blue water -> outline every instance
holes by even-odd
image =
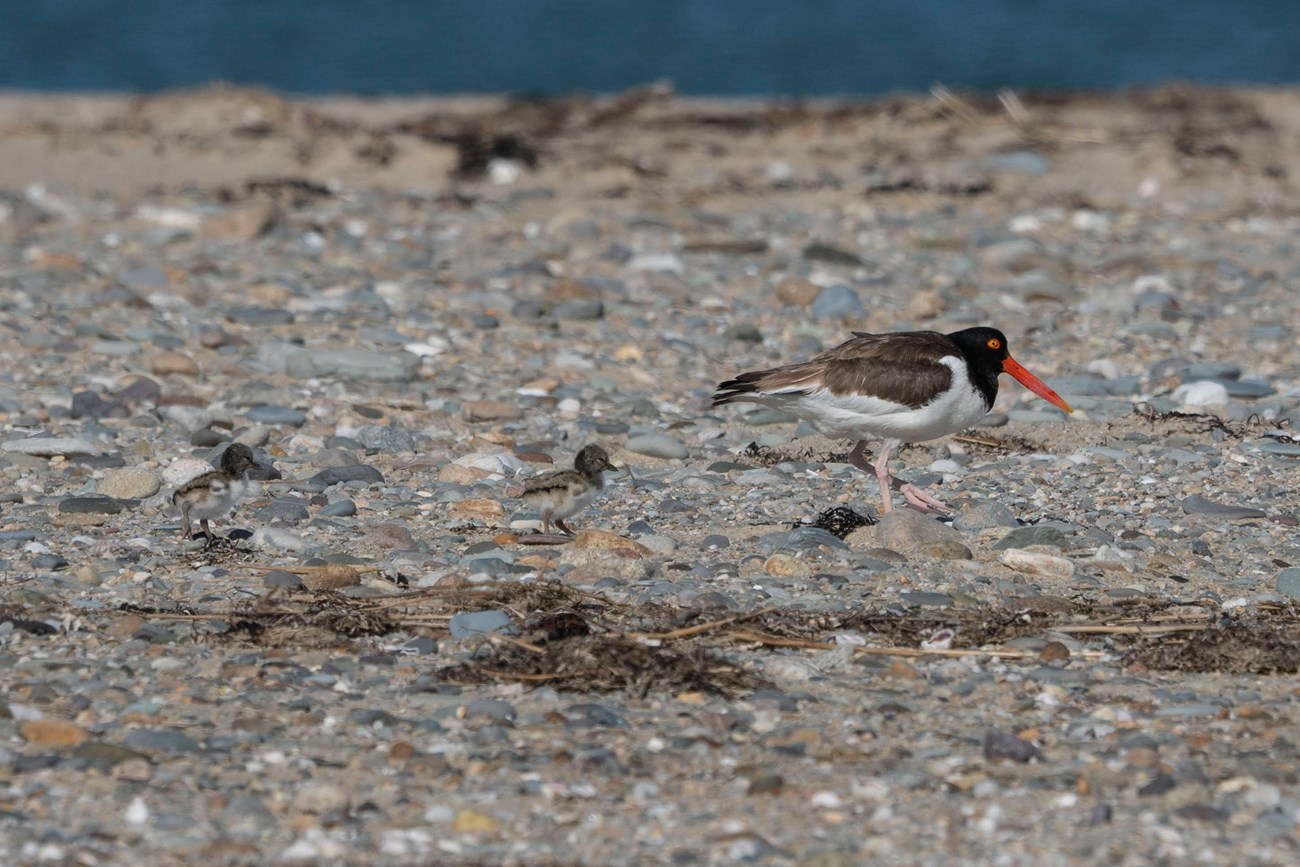
[[[610,92],[667,77],[686,94],[799,96],[923,91],[935,82],[970,89],[1109,89],[1179,80],[1224,84],[1300,82],[1300,3],[1295,0],[846,0],[442,0],[0,0],[0,88],[148,91],[221,82],[259,85],[299,93]]]

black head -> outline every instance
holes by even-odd
[[[575,468],[585,475],[593,477],[607,470],[614,471],[618,469],[610,461],[607,453],[601,446],[592,444],[587,446],[580,450],[575,459]]]
[[[947,335],[961,350],[963,354],[972,366],[978,365],[1002,372],[1003,361],[1010,357],[1006,336],[999,330],[989,327],[975,327],[953,332]]]
[[[958,347],[967,361],[972,383],[982,392],[990,408],[997,394],[997,376],[1006,372],[1035,394],[1067,412],[1072,412],[1070,406],[1055,392],[1011,357],[1005,335],[997,329],[986,327],[974,327],[951,333],[947,335]]]
[[[248,446],[241,443],[233,443],[220,455],[219,464],[221,470],[229,475],[238,477],[243,475],[257,466],[252,450]]]

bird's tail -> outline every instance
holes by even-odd
[[[747,401],[754,401],[750,396],[759,393],[759,382],[768,371],[758,371],[742,374],[736,378],[722,382],[717,386],[711,406],[719,406],[734,402]]]

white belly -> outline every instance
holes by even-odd
[[[231,512],[242,500],[247,492],[249,485],[245,480],[235,480],[229,486],[225,486],[221,489],[211,491],[208,495],[192,505],[189,510],[191,517],[198,519],[211,519],[223,517]]]
[[[896,439],[906,442],[921,442],[964,430],[984,416],[988,410],[980,392],[969,384],[965,366],[958,359],[949,357],[941,360],[953,370],[952,386],[929,404],[915,408],[874,397],[859,395],[836,396],[823,388],[806,395],[774,394],[767,402],[807,421],[828,437],[857,439],[880,438]]]

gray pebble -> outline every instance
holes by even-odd
[[[557,305],[553,312],[556,319],[574,321],[590,321],[602,319],[605,314],[604,304],[599,299],[571,299]]]
[[[264,586],[271,588],[277,588],[296,589],[304,586],[299,575],[283,570],[273,570],[264,574],[263,579]]]
[[[356,434],[356,438],[365,448],[386,452],[410,452],[415,451],[414,439],[411,433],[403,428],[395,425],[385,425],[372,424],[361,427]]]
[[[810,311],[814,318],[821,320],[828,319],[836,319],[863,314],[866,309],[855,290],[845,284],[834,284],[824,288],[810,306]]]
[[[486,698],[473,699],[462,708],[462,716],[467,719],[482,718],[494,721],[514,721],[517,717],[517,711],[513,705],[503,700]]]
[[[465,638],[476,635],[498,632],[507,635],[517,635],[518,632],[507,612],[498,610],[488,610],[473,612],[462,612],[454,615],[449,623],[448,629],[452,638]]]
[[[285,360],[285,370],[288,375],[297,378],[336,377],[350,379],[385,381],[409,381],[415,378],[420,366],[420,358],[408,352],[386,353],[355,349],[323,350],[315,349],[309,350],[301,349],[288,355]]]
[[[1062,545],[1066,535],[1059,529],[1053,526],[1037,525],[1013,529],[992,546],[994,550],[1002,550],[1014,548],[1023,548],[1033,545]]]
[[[1288,567],[1279,572],[1276,579],[1276,589],[1279,594],[1294,597],[1300,597],[1300,567]]]
[[[188,431],[192,431],[211,427],[214,421],[214,415],[211,411],[204,408],[185,404],[168,404],[158,408],[158,413],[165,419]]]
[[[327,468],[315,474],[310,480],[328,487],[339,483],[356,481],[368,484],[381,484],[385,481],[382,473],[372,466],[361,464],[355,464],[348,466]]]
[[[652,433],[635,436],[628,439],[625,447],[630,452],[663,459],[686,459],[689,455],[689,450],[678,440],[665,434]]]
[[[250,421],[265,424],[285,424],[299,427],[307,422],[307,415],[301,411],[293,408],[262,404],[252,407],[244,415]]]
[[[67,498],[60,501],[58,507],[59,512],[67,514],[117,514],[123,511],[124,507],[123,503],[113,498],[105,496],[80,496]]]
[[[136,728],[127,733],[122,741],[123,745],[131,749],[147,753],[189,753],[198,752],[200,748],[197,742],[177,730],[167,729]]]
[[[945,593],[918,591],[905,591],[900,596],[903,602],[909,605],[925,607],[950,607],[954,604],[952,597]]]
[[[318,515],[322,517],[349,517],[357,514],[357,508],[354,501],[347,498],[343,498],[330,503],[320,509]]]
[[[1186,514],[1201,515],[1226,520],[1258,519],[1266,517],[1266,512],[1253,508],[1223,504],[1212,501],[1200,495],[1193,495],[1182,499],[1181,505]]]

